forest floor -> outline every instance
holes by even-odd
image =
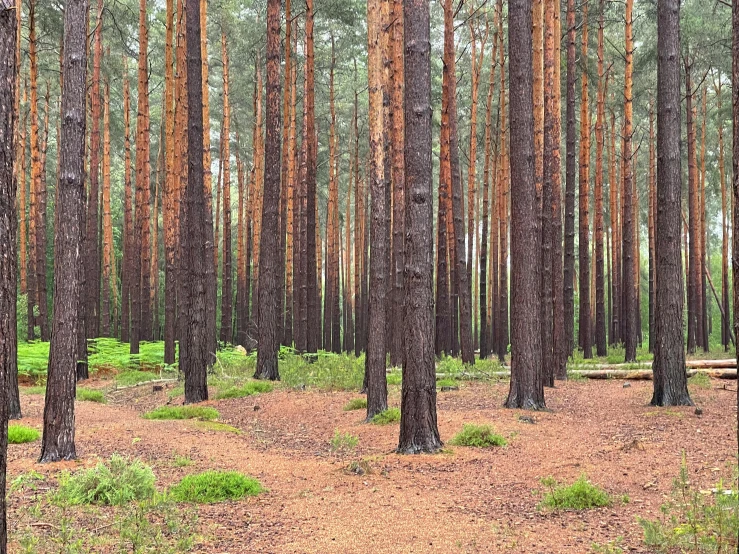
[[[568,381],[546,391],[549,412],[529,413],[501,408],[508,390],[508,382],[463,382],[459,391],[438,393],[438,421],[442,439],[447,441],[467,423],[489,424],[508,439],[508,447],[485,449],[450,446],[438,455],[399,456],[393,452],[398,440],[398,423],[382,426],[363,423],[364,411],[343,411],[344,405],[358,394],[278,388],[273,392],[245,398],[208,402],[220,411],[219,421],[239,429],[239,434],[203,430],[192,421],[153,421],[141,419],[142,412],[167,403],[180,404],[182,397],[171,398],[171,389],[154,392],[151,384],[127,390],[105,404],[78,402],[76,408],[78,461],[54,465],[38,465],[39,443],[9,446],[9,479],[32,470],[53,478],[63,469],[89,467],[116,452],[140,458],[153,467],[159,489],[170,485],[188,474],[209,469],[239,470],[259,479],[268,492],[242,501],[200,506],[196,553],[474,553],[511,552],[537,554],[595,552],[594,545],[617,545],[627,552],[648,553],[637,518],[659,519],[661,505],[669,498],[684,455],[693,485],[711,489],[721,477],[731,478],[736,455],[736,382],[712,380],[701,387],[690,386],[693,399],[703,412],[697,416],[693,407],[660,409],[649,406],[652,382],[609,381]],[[613,495],[613,506],[585,511],[551,511],[539,508],[544,488],[540,480],[550,476],[569,484],[583,474]],[[43,395],[22,394],[24,424],[42,428]],[[9,495],[11,538],[21,514],[31,508],[27,495]],[[333,451],[329,442],[336,430],[359,437],[358,446],[341,454]],[[390,406],[400,406],[399,386],[390,386]],[[192,465],[178,468],[174,457],[190,457]],[[358,474],[347,469],[358,460],[368,472]],[[110,383],[99,380],[86,386],[103,387]]]

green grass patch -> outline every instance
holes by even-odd
[[[399,408],[388,408],[388,409],[375,415],[371,420],[371,423],[378,425],[385,425],[394,423],[400,421],[401,413]]]
[[[559,483],[552,477],[542,478],[542,483],[548,490],[541,502],[541,506],[555,510],[584,510],[601,507],[609,506],[613,503],[611,497],[606,491],[590,482],[583,474],[572,485],[564,485]]]
[[[158,375],[149,371],[128,370],[117,374],[115,377],[116,383],[120,386],[132,386],[160,379]]]
[[[170,489],[171,496],[175,501],[203,504],[209,504],[221,502],[227,500],[234,500],[249,496],[256,496],[264,490],[260,483],[255,479],[234,471],[207,471],[202,473],[185,477],[182,481]]]
[[[31,387],[19,387],[19,391],[24,394],[31,395],[46,395],[46,386],[33,386]]]
[[[189,419],[214,420],[218,418],[220,414],[217,410],[211,407],[201,406],[193,406],[163,406],[144,414],[142,418],[153,420],[185,420]]]
[[[387,380],[387,384],[392,386],[397,385],[401,385],[402,383],[402,374],[399,372],[390,372],[392,373],[388,373],[386,378]]]
[[[459,383],[460,382],[455,379],[447,378],[442,378],[444,379],[439,379],[436,381],[436,385],[438,389],[442,388],[443,387],[459,387]]]
[[[76,391],[76,399],[79,401],[85,401],[101,403],[105,403],[104,395],[102,391],[94,389],[90,389],[78,387]]]
[[[353,450],[358,445],[359,441],[358,437],[349,433],[342,433],[337,429],[332,437],[330,441],[331,450],[335,452]]]
[[[173,465],[178,468],[187,467],[192,465],[193,461],[190,457],[186,456],[180,456],[182,455],[175,454]]]
[[[356,398],[349,401],[343,408],[344,411],[349,411],[365,409],[367,408],[367,398]]]
[[[688,384],[698,388],[711,389],[711,381],[710,376],[705,373],[697,373],[688,379]]]
[[[68,505],[94,504],[99,505],[121,505],[133,501],[139,501],[152,498],[155,493],[155,477],[151,468],[139,460],[132,460],[114,453],[108,463],[101,462],[93,468],[80,471],[74,474],[63,474],[60,480],[60,485],[56,494],[58,502]]]
[[[216,396],[216,400],[241,398],[259,394],[272,392],[274,389],[274,383],[262,381],[249,381],[240,386],[232,386],[223,390],[219,390]]]
[[[22,444],[36,441],[40,438],[41,434],[37,429],[17,424],[10,424],[8,427],[8,444]]]
[[[241,434],[241,430],[233,426],[218,422],[212,421],[196,421],[195,426],[203,430],[208,431],[221,432],[237,434]]]
[[[672,493],[668,500],[660,507],[661,516],[654,520],[637,518],[644,532],[644,543],[650,547],[650,552],[668,553],[679,552],[687,552],[699,554],[726,554],[737,551],[739,530],[739,493],[736,476],[737,466],[733,466],[734,478],[725,481],[719,480],[714,487],[708,490],[698,490],[691,481],[684,455],[679,475],[674,481]]]
[[[453,437],[449,444],[456,446],[463,446],[481,448],[507,446],[507,440],[501,435],[495,433],[491,426],[485,425],[465,424],[461,432]]]

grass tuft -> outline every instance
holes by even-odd
[[[101,462],[93,468],[83,470],[72,475],[62,474],[56,500],[63,505],[81,505],[85,504],[108,505],[120,505],[133,501],[139,501],[152,498],[155,493],[155,477],[151,468],[139,460],[131,460],[118,454],[113,454],[109,463]]]
[[[371,420],[371,423],[378,425],[385,425],[393,423],[400,421],[401,413],[399,408],[388,408],[388,409],[375,415]]]
[[[76,391],[76,399],[79,401],[87,401],[91,402],[106,403],[103,392],[99,390],[83,388],[79,387]]]
[[[711,380],[710,376],[704,373],[697,373],[688,379],[688,384],[694,386],[698,388],[702,388],[707,389],[711,388]]]
[[[246,397],[263,393],[268,393],[274,391],[274,386],[271,382],[257,381],[249,381],[240,386],[233,386],[217,391],[216,400],[227,399],[233,399]]]
[[[436,383],[437,389],[441,389],[443,387],[459,387],[459,383],[460,382],[455,379],[448,378],[444,378],[436,381]]]
[[[37,441],[40,437],[40,432],[33,428],[16,424],[10,424],[8,427],[8,444],[22,444]]]
[[[367,405],[367,401],[366,398],[356,398],[349,401],[343,408],[344,411],[351,411],[355,410],[366,409]]]
[[[198,406],[163,406],[142,415],[144,419],[157,420],[184,420],[189,419],[214,420],[218,418],[220,414],[216,409],[210,407]]]
[[[335,452],[353,450],[358,445],[359,441],[358,437],[349,433],[342,433],[337,429],[336,429],[333,436],[330,441],[331,450]]]
[[[30,387],[20,387],[19,390],[22,393],[29,395],[46,395],[46,386],[32,386]]]
[[[503,436],[496,434],[490,426],[486,425],[465,424],[461,432],[453,437],[449,444],[456,446],[462,446],[482,448],[492,447],[507,446],[507,441]]]
[[[557,510],[584,510],[601,507],[609,506],[613,503],[610,496],[604,489],[592,484],[583,474],[571,485],[563,485],[557,482],[554,478],[550,477],[542,479],[542,484],[550,490],[545,495],[543,500],[541,506]]]
[[[207,471],[202,473],[188,476],[169,490],[171,495],[175,501],[203,504],[211,504],[229,500],[234,500],[249,496],[256,496],[264,490],[260,483],[255,479],[234,471]]]

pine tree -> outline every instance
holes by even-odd
[[[233,342],[232,328],[233,308],[233,302],[232,277],[233,273],[232,262],[231,202],[230,189],[231,189],[230,138],[229,72],[229,59],[225,32],[221,33],[223,73],[223,120],[221,144],[223,171],[222,189],[223,193],[223,258],[220,342],[229,343]],[[217,251],[217,240],[214,250]],[[217,270],[217,264],[214,259],[214,264]],[[216,220],[218,216],[218,210],[216,210]]]
[[[579,343],[585,359],[592,358],[591,317],[591,289],[589,212],[590,176],[590,122],[589,99],[589,85],[587,71],[582,71],[581,77],[580,130],[579,183],[579,239],[578,243],[579,253]],[[582,41],[581,56],[584,61],[588,59],[588,4],[584,3],[583,8]]]

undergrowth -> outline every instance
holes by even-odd
[[[36,441],[40,438],[41,434],[37,429],[18,424],[10,424],[8,427],[8,444],[22,444]]]
[[[79,387],[76,390],[76,399],[79,401],[86,401],[100,403],[105,403],[105,399],[102,391],[94,389],[90,389]]]
[[[367,405],[367,398],[356,398],[349,401],[343,408],[344,411],[350,411],[357,410],[366,409]]]
[[[187,476],[169,490],[172,498],[179,502],[183,502],[203,504],[210,504],[230,500],[234,500],[249,496],[256,496],[264,490],[259,482],[255,479],[234,471],[208,471],[201,473]]]
[[[671,497],[661,507],[661,517],[653,520],[639,518],[639,522],[643,529],[645,543],[660,553],[680,552],[694,554],[725,554],[737,552],[738,546],[737,537],[739,533],[739,492],[736,484],[737,480],[726,481],[720,480],[712,490],[697,490],[690,479],[684,456],[679,474],[674,481]]]
[[[584,510],[612,505],[612,500],[609,494],[599,487],[592,483],[582,474],[572,485],[559,484],[552,476],[542,479],[542,483],[548,490],[541,502],[541,506],[555,510]]]
[[[203,430],[217,432],[221,432],[237,434],[241,434],[241,430],[237,428],[230,425],[218,422],[212,421],[196,421],[195,426]]]
[[[118,454],[113,454],[109,462],[100,462],[93,468],[83,470],[73,474],[64,473],[60,478],[60,484],[54,501],[68,505],[85,505],[89,504],[117,506],[133,501],[151,499],[155,492],[155,477],[151,468],[139,460],[132,460]]]
[[[371,419],[371,423],[378,425],[385,425],[394,423],[400,421],[401,413],[399,408],[392,407],[394,408],[389,408],[384,411],[377,414]]]
[[[706,389],[711,388],[711,381],[710,376],[705,373],[701,373],[699,372],[694,375],[688,379],[688,384],[700,388],[704,388]]]
[[[189,419],[214,420],[218,418],[220,414],[217,410],[211,407],[201,406],[163,406],[144,414],[142,417],[145,419],[156,420],[184,420]]]
[[[259,381],[249,381],[240,386],[230,386],[219,391],[215,396],[216,400],[241,398],[262,393],[268,393],[274,391],[274,386],[271,382]]]
[[[338,452],[351,451],[358,445],[359,441],[358,437],[349,433],[343,433],[336,429],[330,441],[331,451]]]
[[[483,448],[503,446],[507,446],[507,440],[501,435],[495,433],[491,426],[485,425],[465,424],[461,432],[454,436],[448,444],[455,446],[462,446]]]

